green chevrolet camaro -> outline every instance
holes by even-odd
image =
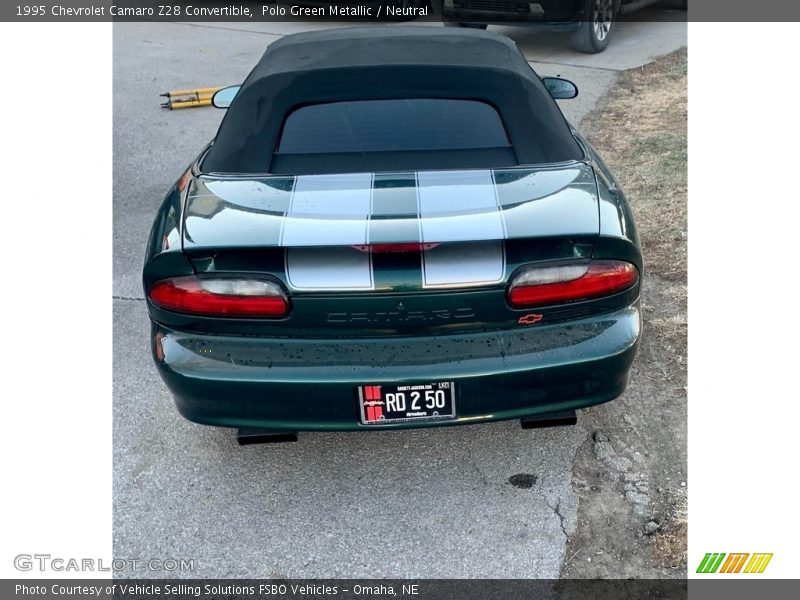
[[[238,428],[240,443],[290,439],[303,430],[371,430],[475,423],[520,418],[525,427],[574,422],[575,409],[612,400],[623,392],[640,335],[641,250],[632,213],[613,175],[589,144],[567,123],[553,98],[575,97],[578,89],[565,79],[539,78],[509,39],[485,32],[424,27],[367,27],[291,35],[272,44],[242,85],[218,91],[213,104],[228,108],[215,138],[168,192],[151,228],[143,279],[152,324],[151,353],[182,414],[196,423]]]

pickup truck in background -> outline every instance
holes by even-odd
[[[575,50],[585,53],[599,53],[606,49],[613,34],[618,15],[641,9],[661,1],[659,0],[444,0],[435,0],[435,4],[440,4],[445,25],[453,27],[468,27],[485,29],[488,24],[521,25],[541,24],[557,30],[570,32],[572,45]],[[686,9],[688,0],[678,0],[678,6]]]

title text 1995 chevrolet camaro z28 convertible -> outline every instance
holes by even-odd
[[[572,98],[578,90],[568,81],[537,76],[510,40],[491,33],[424,27],[371,27],[292,35],[272,44],[243,84],[219,91],[213,103],[229,108],[214,139],[168,193],[156,217],[149,242],[143,278],[152,324],[152,350],[158,368],[184,417],[199,423],[239,428],[240,441],[282,439],[302,430],[369,430],[521,419],[526,427],[572,421],[575,409],[612,400],[624,390],[640,334],[639,296],[642,261],[635,223],[617,182],[590,145],[567,123],[553,98]]]

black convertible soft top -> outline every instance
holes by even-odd
[[[243,84],[221,124],[214,143],[202,164],[202,171],[220,173],[269,173],[284,118],[295,108],[309,104],[361,100],[437,98],[480,100],[494,105],[502,115],[518,164],[538,164],[583,158],[583,154],[560,110],[513,42],[504,36],[482,31],[432,27],[387,27],[376,26],[330,30],[290,35],[272,43]]]

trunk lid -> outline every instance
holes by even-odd
[[[599,234],[598,194],[593,169],[583,162],[543,168],[290,176],[228,177],[198,176],[192,180],[185,200],[182,248],[198,273],[247,273],[267,275],[280,281],[287,288],[293,304],[291,315],[281,322],[223,323],[223,331],[291,335],[395,335],[495,329],[515,326],[520,313],[508,307],[504,294],[511,274],[520,266],[540,261],[589,257]]]

